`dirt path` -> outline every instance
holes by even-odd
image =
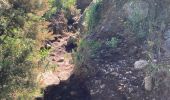
[[[57,66],[53,72],[51,71],[43,73],[43,82],[46,86],[53,85],[58,85],[61,81],[65,81],[69,79],[69,78],[72,74],[74,69],[74,67],[71,55],[71,50],[72,50],[77,46],[73,44],[69,44],[69,42],[67,42],[71,39],[69,38],[74,38],[76,34],[74,33],[72,33],[68,32],[70,33],[65,33],[62,35],[58,35],[57,37],[58,39],[54,42],[51,44],[52,48],[52,50],[49,57],[48,58],[49,62],[56,66]]]

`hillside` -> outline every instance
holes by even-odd
[[[29,0],[0,0],[0,85],[0,100],[52,100],[170,100],[170,48],[170,31],[169,27],[170,23],[170,0]]]
[[[47,94],[47,98],[61,97],[57,100],[125,100],[169,100],[169,87],[168,82],[170,77],[168,72],[169,67],[168,52],[169,52],[168,45],[168,37],[169,7],[168,9],[169,1],[165,0],[160,1],[156,0],[149,1],[143,0],[134,1],[124,0],[109,0],[105,1],[99,0],[94,0],[84,12],[81,18],[80,23],[80,38],[78,46],[77,51],[74,56],[76,67],[75,73],[71,78],[69,83],[64,83],[60,85],[55,88],[49,89],[47,93],[53,90],[52,94]],[[60,88],[63,92],[58,93],[58,94],[53,91],[60,91]],[[69,87],[64,91],[64,86]],[[75,83],[78,86],[74,86]],[[80,90],[80,87],[84,89]],[[82,95],[86,93],[86,96]]]

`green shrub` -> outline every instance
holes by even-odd
[[[118,39],[114,37],[112,37],[111,40],[107,40],[106,43],[107,46],[115,48],[116,46],[117,48],[118,40]]]
[[[54,15],[57,11],[57,7],[53,7],[43,16],[47,19],[50,19],[52,15]]]
[[[87,10],[86,9],[85,14],[84,21],[87,29],[87,33],[91,33],[91,31],[97,23],[99,20],[100,19],[98,14],[99,12],[99,8],[102,1],[103,0],[98,0],[94,3],[93,1],[93,5],[92,3]]]
[[[70,8],[75,7],[76,3],[76,0],[49,0],[49,2],[51,6],[51,7],[48,11],[44,16],[46,19],[50,19],[52,16],[53,15],[54,15],[57,11],[62,10],[66,13],[66,16],[69,11],[70,13],[69,9],[70,11]]]
[[[96,54],[97,52],[100,48],[101,47],[101,43],[97,41],[89,40],[91,41],[84,40],[80,40],[78,45],[77,52],[72,53],[74,54],[74,61],[77,67],[79,68],[80,67],[90,59],[96,57]]]
[[[38,95],[40,90],[38,83],[37,76],[37,75],[41,73],[41,69],[45,69],[38,63],[43,60],[42,59],[48,55],[48,50],[42,49],[44,50],[40,50],[41,47],[43,47],[44,41],[49,39],[54,36],[51,35],[53,34],[48,33],[47,27],[48,25],[46,21],[42,18],[42,13],[45,13],[45,8],[39,9],[40,5],[37,9],[37,3],[33,3],[37,1],[38,0],[10,0],[11,5],[15,5],[14,6],[8,9],[6,9],[1,13],[0,18],[0,24],[1,22],[0,29],[0,83],[0,99],[15,100],[33,100],[34,96]],[[43,0],[42,4],[46,6],[46,1],[44,0]],[[20,5],[16,7],[16,4],[20,4]],[[39,0],[38,1],[40,3]]]

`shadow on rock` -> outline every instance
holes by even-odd
[[[61,82],[59,85],[55,86],[55,85],[47,87],[45,91],[44,92],[44,98],[41,100],[91,100],[89,91],[87,89],[85,85],[84,86],[84,82],[79,79],[74,77],[73,75],[68,82]]]

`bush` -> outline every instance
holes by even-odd
[[[48,11],[44,16],[46,19],[50,19],[57,11],[63,10],[65,13],[66,16],[70,11],[70,9],[75,7],[76,1],[77,0],[49,0],[49,2],[51,6],[49,10]]]
[[[99,15],[98,14],[100,13],[98,13],[100,5],[102,1],[103,0],[96,0],[96,2],[93,2],[85,12],[85,14],[84,21],[86,26],[85,26],[87,29],[88,30],[87,33],[92,33],[90,31],[92,30],[99,20]]]
[[[25,99],[31,100],[37,95],[40,93],[40,89],[38,84],[37,75],[42,72],[41,71],[40,69],[44,69],[40,64],[39,62],[48,54],[48,51],[43,49],[43,50],[39,49],[44,46],[44,41],[51,39],[53,36],[52,34],[48,32],[47,28],[48,24],[42,17],[43,13],[44,13],[48,10],[42,6],[48,5],[47,4],[47,0],[30,0],[9,0],[9,4],[14,6],[10,6],[12,8],[6,9],[1,13],[0,18],[0,24],[1,22],[0,29],[0,91],[1,89],[0,95],[0,99],[4,99],[11,100],[16,99],[27,100]]]
[[[113,48],[117,47],[118,41],[118,39],[114,37],[112,37],[111,40],[107,40],[106,43],[106,45]]]
[[[87,41],[89,40],[82,40],[84,39],[80,40],[78,45],[77,52],[73,52],[74,60],[75,65],[77,66],[77,70],[75,71],[82,71],[80,72],[76,72],[77,74],[82,73],[87,70],[84,70],[86,69],[80,70],[82,67],[82,66],[86,65],[86,61],[87,62],[91,59],[96,57],[97,53],[97,52],[100,48],[101,47],[101,43],[97,41],[91,40]]]

